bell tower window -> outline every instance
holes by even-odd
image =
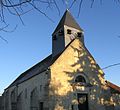
[[[77,35],[78,37],[82,37],[82,33],[78,32]]]
[[[71,34],[71,30],[69,29],[67,29],[67,34]]]
[[[78,23],[76,22],[74,18],[70,13],[67,9],[60,21],[52,35],[52,57],[54,57],[58,54],[62,52],[66,47],[67,45],[68,47],[68,43],[69,45],[71,41],[77,37],[77,32],[81,32],[82,33],[83,31],[80,27]],[[79,40],[84,43],[84,40],[82,36]]]

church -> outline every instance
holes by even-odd
[[[4,92],[0,98],[0,110],[120,110],[120,87],[114,84],[109,81],[105,80],[104,73],[91,54],[86,47],[84,41],[84,31],[75,20],[69,11],[70,10],[66,10],[58,25],[52,35],[52,54],[21,74],[20,76],[5,89]]]

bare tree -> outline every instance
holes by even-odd
[[[49,9],[53,8],[58,11],[59,16],[60,14],[60,9],[59,4],[60,6],[59,2],[60,3],[59,1],[62,1],[63,4],[67,6],[66,7],[67,9],[71,9],[77,1],[78,9],[78,16],[80,15],[80,11],[82,6],[85,1],[86,0],[0,0],[0,19],[2,22],[6,22],[5,21],[4,13],[6,9],[10,14],[11,14],[19,17],[19,18],[24,25],[22,18],[21,17],[24,13],[25,14],[34,9],[41,13],[41,14],[45,16],[50,20],[52,21],[50,17],[44,12],[46,11],[41,10],[41,7],[44,7],[48,9],[49,7]],[[87,0],[86,2],[89,2],[90,1],[91,4],[90,5],[91,9],[93,6],[94,2],[99,2],[101,5],[104,0]],[[116,2],[120,3],[120,0],[113,0]]]
[[[5,18],[6,18],[6,13],[8,13],[10,17],[10,15],[12,15],[17,16],[20,20],[23,25],[24,25],[23,18],[22,20],[22,15],[23,15],[29,12],[30,11],[35,9],[36,10],[41,14],[43,15],[51,21],[53,22],[53,20],[44,12],[40,10],[40,6],[43,6],[44,4],[44,7],[49,8],[53,7],[52,5],[54,4],[57,8],[59,10],[58,6],[55,0],[0,0],[0,32],[13,32],[16,28],[18,26],[13,27],[15,28],[11,30],[8,30],[9,24]],[[0,36],[0,40],[1,39],[7,43],[9,42],[2,36]],[[60,14],[60,11],[59,12]]]
[[[24,23],[21,17],[24,13],[25,14],[34,9],[38,11],[38,12],[46,17],[50,20],[52,21],[52,19],[44,12],[46,11],[41,10],[41,7],[44,7],[48,9],[49,7],[49,9],[53,8],[58,11],[59,16],[60,14],[60,9],[59,5],[61,5],[58,3],[61,3],[57,0],[0,0],[0,18],[1,22],[5,22],[3,23],[7,22],[5,20],[5,11],[7,11],[11,14],[19,17],[19,18],[23,24],[24,24]],[[86,0],[59,0],[62,1],[63,4],[66,5],[66,8],[71,9],[76,2],[77,2],[78,6],[78,16],[79,16],[82,5],[82,3]],[[89,0],[87,1],[91,1],[91,7],[92,7],[95,1],[96,0]],[[102,0],[97,0],[101,2],[99,3],[102,3]],[[118,1],[119,3],[119,0]]]
[[[52,8],[57,11],[58,11],[59,16],[60,15],[60,1],[62,1],[61,3],[62,3],[67,6],[66,7],[67,9],[71,9],[75,4],[77,1],[78,12],[78,16],[80,15],[80,11],[82,6],[85,1],[86,0],[59,0],[59,1],[57,0],[0,0],[0,20],[1,22],[6,24],[5,15],[4,13],[7,11],[11,14],[19,17],[19,18],[23,25],[24,23],[21,16],[27,13],[32,10],[36,10],[37,11],[41,14],[49,19],[49,20],[53,22],[53,21],[48,15],[45,11],[46,10],[41,10],[41,7],[43,7],[47,9],[52,9]],[[95,0],[88,0],[89,3],[89,1],[91,2],[90,6],[92,9],[94,2],[96,2]],[[98,1],[101,5],[103,3],[101,2],[105,0],[98,0],[97,3]],[[120,2],[120,0],[114,0],[117,1],[119,4]]]
[[[60,14],[60,3],[62,3],[62,5],[66,5],[66,8],[70,10],[75,4],[78,9],[78,13],[77,11],[78,17],[79,17],[82,6],[84,2],[90,2],[90,6],[92,9],[94,2],[99,2],[101,5],[104,0],[96,0],[98,1],[92,0],[87,0],[89,1],[81,0],[0,0],[0,33],[1,31],[5,32],[9,32],[7,30],[8,25],[9,26],[6,19],[4,18],[6,17],[5,13],[9,13],[9,15],[13,15],[18,17],[23,25],[24,25],[23,18],[22,20],[22,15],[23,15],[33,10],[35,10],[41,14],[39,15],[43,15],[44,16],[52,22],[54,22],[53,19],[51,19],[47,13],[46,9],[51,10],[52,10],[52,9],[57,11],[59,16]],[[6,42],[8,41],[5,39],[1,36],[0,36],[0,39],[4,40]],[[113,0],[116,1],[119,3],[120,3],[120,0]],[[15,25],[15,29],[12,30],[15,30],[16,28],[16,27]],[[42,6],[43,10],[41,8]],[[9,31],[12,32],[14,31]]]

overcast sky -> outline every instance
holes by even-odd
[[[54,23],[49,20],[44,16],[36,11],[32,11],[22,16],[23,22],[24,20],[25,26],[24,24],[23,26],[18,17],[12,16],[13,15],[6,14],[6,20],[10,25],[9,29],[10,29],[14,28],[17,23],[18,25],[17,29],[13,32],[11,33],[7,33],[1,32],[0,35],[7,39],[8,43],[9,44],[6,43],[2,40],[0,40],[0,93],[2,93],[4,89],[22,73],[34,65],[39,62],[51,53],[52,47],[52,36],[51,38],[52,33],[56,27],[65,10],[66,10],[66,6],[61,3],[58,3],[60,8],[60,15],[59,17],[58,11],[54,9],[56,8],[50,9],[43,9],[47,14],[49,16],[54,20]],[[91,3],[87,2],[91,0],[85,0],[87,1],[83,3],[79,17],[77,17],[78,12],[78,8],[76,3],[70,10],[70,11],[80,25],[80,27],[84,30],[85,44],[88,49],[95,59],[98,64],[99,64],[101,68],[105,67],[111,64],[118,63],[120,62],[120,4],[115,2],[112,1],[114,0],[110,0],[107,2],[108,0],[103,0],[102,6],[99,1],[94,3],[93,8],[90,8],[90,4]],[[114,66],[116,67],[109,68],[105,70],[104,71],[106,80],[108,80],[120,86],[120,66]]]

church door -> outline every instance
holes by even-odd
[[[88,98],[87,94],[82,94],[78,93],[77,95],[78,103],[78,110],[88,110]]]
[[[39,110],[43,110],[43,102],[39,102]]]

